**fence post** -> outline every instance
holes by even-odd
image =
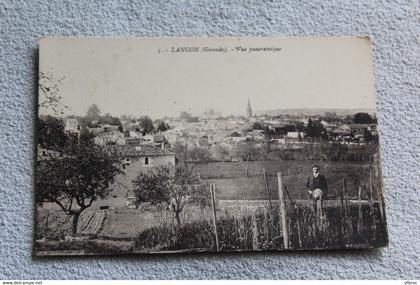
[[[262,230],[267,239],[264,240],[269,240],[271,239],[270,228],[269,230],[270,225],[270,221],[268,216],[269,214],[269,210],[265,208],[263,208],[263,216],[262,214],[263,220],[262,218],[261,224],[263,228]]]
[[[269,202],[270,209],[272,210],[272,202],[270,193],[269,188],[269,187],[266,174],[265,168],[263,168],[263,175],[265,184],[265,188],[267,193],[267,195]]]
[[[384,209],[384,199],[382,193],[382,191],[376,191],[378,200],[378,204],[381,218],[381,223],[383,223],[385,218]],[[380,174],[379,173],[379,169],[380,163],[378,159],[378,154],[374,154],[373,157],[374,164],[375,168],[375,178],[378,178]],[[381,190],[380,188],[379,190]]]
[[[211,203],[212,207],[213,225],[215,238],[216,244],[216,251],[219,251],[219,244],[217,228],[216,208],[215,198],[216,200],[215,193],[215,184],[210,184]]]
[[[288,235],[287,218],[287,214],[285,205],[284,201],[284,197],[283,193],[281,172],[277,172],[278,186],[279,201],[280,207],[280,228],[282,229],[283,237],[284,249],[289,249]]]
[[[347,180],[345,177],[343,181],[344,190],[344,194],[345,212],[345,218],[346,228],[348,235],[347,234],[347,239],[350,243],[350,238],[353,234],[353,226],[351,217],[348,216],[350,216],[349,209],[348,195],[347,188]]]
[[[319,234],[322,233],[324,226],[323,215],[323,211],[322,207],[323,205],[322,194],[321,196],[316,202],[317,209],[316,213],[318,226]]]
[[[372,164],[373,166],[372,162],[370,166],[369,177],[369,195],[370,195],[369,199],[370,215],[372,220],[373,234],[373,240],[375,240],[376,234],[376,212],[374,206],[373,188],[372,183]]]
[[[301,236],[300,221],[300,214],[298,206],[297,208],[296,206],[295,211],[297,219],[297,229],[298,237],[299,247],[302,248],[302,240]]]
[[[348,204],[347,185],[347,181],[345,177],[343,180],[344,199],[344,211],[345,215],[346,223],[348,222]]]
[[[344,243],[343,244],[345,243],[346,227],[347,224],[345,218],[345,210],[344,199],[344,195],[345,189],[344,191],[345,186],[344,185],[345,179],[343,179],[343,185],[340,192],[341,209],[340,226],[341,224],[340,229],[342,239],[340,240]]]
[[[252,210],[251,217],[252,227],[252,231],[253,239],[252,237],[253,243],[253,249],[255,250],[259,249],[258,238],[258,227],[256,219],[256,208],[253,212]]]
[[[264,167],[263,170],[263,175],[265,186],[266,191],[269,202],[269,207],[270,207],[264,215],[267,215],[266,222],[267,236],[269,240],[271,237],[272,218],[273,213],[273,209],[271,195],[269,190],[268,179],[267,181],[266,171]]]
[[[358,190],[358,219],[357,228],[358,234],[360,234],[363,223],[362,204],[361,195],[362,189],[361,185],[359,185]]]
[[[248,176],[249,161],[250,156],[248,153],[247,157],[246,166],[246,171],[245,174],[247,178]]]
[[[46,232],[49,232],[49,212],[47,212],[46,217]]]

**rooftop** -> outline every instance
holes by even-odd
[[[125,156],[155,156],[174,155],[174,153],[168,150],[160,148],[150,145],[142,145],[134,147],[135,146],[123,145],[110,145],[106,148],[111,151],[115,151],[118,155]]]

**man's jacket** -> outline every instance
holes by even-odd
[[[323,197],[325,198],[327,197],[328,187],[326,177],[320,174],[316,177],[315,178],[312,174],[308,179],[306,185],[307,189],[311,190],[320,189],[323,191]]]

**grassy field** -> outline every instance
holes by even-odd
[[[307,199],[306,182],[308,177],[311,173],[311,168],[316,163],[308,161],[260,161],[240,162],[219,162],[200,164],[195,164],[196,169],[205,183],[212,183],[216,184],[218,197],[220,199],[233,200],[237,199],[244,200],[264,200],[268,199],[263,175],[263,169],[265,169],[271,198],[276,200],[278,196],[278,189],[277,172],[281,172],[283,183],[286,187],[289,194],[292,199]],[[339,197],[341,191],[343,186],[342,182],[344,178],[347,180],[347,192],[350,197],[355,198],[358,196],[358,186],[361,185],[362,189],[362,199],[367,199],[368,195],[370,165],[365,163],[321,162],[317,165],[320,165],[322,174],[326,176],[329,187],[329,195],[333,198]],[[380,188],[380,183],[379,179],[372,179],[373,191],[376,193]],[[246,176],[246,170],[248,167],[248,176]]]

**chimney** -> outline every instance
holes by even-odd
[[[161,145],[161,149],[164,150],[165,148],[164,142],[162,142]]]

